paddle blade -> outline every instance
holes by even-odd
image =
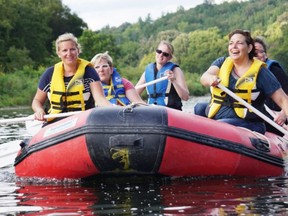
[[[0,168],[6,167],[8,166],[12,166],[14,163],[16,157],[18,153],[18,152],[21,148],[20,146],[21,140],[16,140],[14,141],[13,141],[6,143],[0,145]]]
[[[32,136],[39,132],[43,125],[43,121],[34,120],[32,121],[26,121],[25,123],[26,129],[28,134]]]

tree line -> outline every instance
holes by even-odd
[[[87,24],[59,0],[0,0],[0,86],[1,84],[0,95],[1,106],[30,105],[32,99],[37,88],[38,79],[47,67],[54,64],[59,60],[55,53],[54,41],[62,33],[71,32],[78,38],[83,50],[80,57],[89,60],[97,53],[108,51],[113,58],[114,64],[123,77],[129,78],[135,85],[144,70],[146,65],[154,60],[156,47],[161,40],[171,41],[175,49],[175,60],[184,72],[191,95],[202,95],[208,92],[207,88],[202,87],[198,80],[201,75],[217,57],[227,55],[228,33],[235,29],[245,29],[250,31],[253,36],[263,36],[268,44],[268,53],[269,57],[276,59],[287,69],[287,59],[288,43],[287,39],[288,31],[288,2],[284,0],[253,0],[242,2],[225,2],[219,5],[213,4],[213,1],[206,1],[194,8],[186,10],[180,5],[175,13],[163,13],[159,19],[153,21],[148,13],[145,19],[139,18],[136,23],[124,23],[118,27],[107,26],[98,31],[93,31],[87,28]]]

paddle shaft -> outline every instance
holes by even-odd
[[[27,121],[31,121],[34,120],[34,115],[31,115],[27,117],[22,117],[10,119],[2,119],[0,120],[0,124],[15,123]],[[74,112],[70,112],[55,114],[50,114],[44,115],[44,119],[52,118],[56,118],[67,117],[81,112],[83,111],[76,111]]]
[[[221,89],[233,98],[235,99],[247,108],[251,110],[257,115],[264,120],[277,129],[281,132],[286,135],[288,135],[288,131],[287,131],[282,127],[269,118],[264,114],[255,108],[250,104],[248,103],[244,100],[235,94],[227,88],[221,84],[219,82],[218,87]]]
[[[31,115],[27,117],[14,118],[12,119],[2,119],[0,120],[0,124],[16,123],[21,122],[30,121],[34,120],[34,115]],[[81,112],[83,111],[77,111],[75,112],[69,112],[65,113],[53,114],[44,115],[44,119],[52,118],[56,118],[67,117],[73,115],[77,113]],[[158,83],[164,80],[168,79],[168,77],[166,76],[164,76],[160,78],[143,84],[135,87],[136,89],[146,87],[153,84]]]
[[[164,80],[168,79],[168,76],[164,76],[162,77],[149,82],[136,86],[135,88],[138,89],[146,87],[156,83],[158,83]]]
[[[267,112],[274,118],[276,117],[276,115],[274,111],[272,110],[265,104],[266,105],[264,105]],[[283,124],[282,127],[284,127],[284,128],[288,126],[285,124]]]
[[[267,112],[274,118],[276,117],[276,114],[272,111],[274,110],[271,110],[266,104],[264,105]]]

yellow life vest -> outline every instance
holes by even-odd
[[[256,88],[256,82],[259,71],[262,66],[265,66],[265,63],[257,59],[253,59],[253,63],[243,76],[238,79],[236,83],[234,89],[235,87],[234,93],[251,105],[256,99],[260,93]],[[211,94],[212,96],[208,116],[208,118],[213,118],[219,110],[222,105],[225,104],[227,97],[226,93],[217,87],[211,87]],[[231,58],[227,57],[223,63],[221,67],[218,75],[221,80],[221,84],[228,88],[229,85],[229,78],[233,68],[233,62]],[[232,105],[237,116],[241,118],[245,118],[249,110],[240,103],[236,101],[229,105]]]
[[[84,79],[85,69],[88,65],[93,67],[91,63],[83,59],[77,59],[78,66],[77,71],[66,87],[65,88],[64,77],[63,62],[60,62],[54,65],[54,69],[51,81],[50,90],[50,107],[49,114],[55,114],[60,113],[64,110],[68,112],[69,111],[85,110],[85,102],[83,94],[84,90]],[[53,119],[49,119],[50,121]]]

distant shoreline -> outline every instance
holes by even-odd
[[[200,97],[191,96],[189,100],[187,101],[182,101],[183,105],[183,111],[190,112],[188,113],[193,113],[194,111],[194,107],[196,103],[201,102],[208,102],[210,98],[210,96],[198,96]],[[13,111],[18,110],[22,110],[20,109],[27,110],[32,108],[29,106],[17,106],[15,107],[4,107],[0,108],[0,111],[4,111],[13,110]]]

